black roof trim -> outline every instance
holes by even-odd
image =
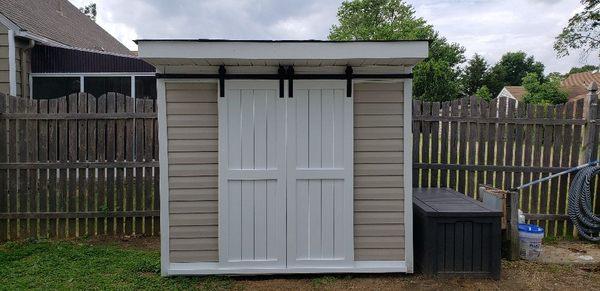
[[[310,43],[314,42],[321,43],[349,43],[372,42],[411,42],[426,41],[430,43],[432,41],[429,39],[401,40],[319,40],[315,39],[299,40],[275,40],[255,39],[257,40],[249,39],[138,39],[133,41],[136,43],[146,41],[166,42],[170,41],[177,42],[247,42],[270,43]]]

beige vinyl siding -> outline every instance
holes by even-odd
[[[166,82],[168,152],[169,160],[169,174],[170,260],[175,263],[186,262],[207,262],[218,261],[218,195],[217,186],[218,182],[217,101],[217,85],[208,83],[170,83]]]
[[[29,97],[29,85],[30,61],[30,48],[28,50],[29,40],[16,38],[15,43],[16,53],[15,51],[16,67],[16,80],[17,96],[21,97]],[[8,29],[4,26],[0,24],[0,92],[8,94],[10,90],[9,63],[9,54]]]
[[[8,94],[10,90],[9,75],[9,56],[8,33],[8,29],[4,26],[0,24],[0,92],[3,93]]]
[[[354,109],[354,249],[355,260],[360,261],[383,260],[403,261],[405,257],[404,252],[404,226],[403,133],[404,118],[403,113],[403,83],[357,83],[354,88],[355,103]]]
[[[24,97],[29,97],[29,76],[31,65],[31,49],[28,48],[29,44],[29,41],[24,39],[15,39],[16,55],[16,71],[17,91],[17,95]]]

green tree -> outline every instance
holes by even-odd
[[[485,59],[479,54],[475,54],[467,63],[466,67],[463,70],[461,76],[462,89],[464,93],[468,95],[472,95],[485,84],[487,76],[488,70],[488,65]],[[486,85],[486,89],[489,90]]]
[[[79,8],[81,12],[85,14],[87,16],[93,21],[96,21],[97,11],[96,7],[96,3],[91,3],[83,7]]]
[[[459,74],[458,65],[464,62],[464,48],[455,43],[450,43],[436,31],[423,18],[415,16],[415,12],[412,6],[400,0],[355,0],[351,1],[344,1],[339,8],[337,14],[339,24],[331,26],[329,39],[334,40],[421,40],[425,39],[430,40],[429,58],[415,66],[413,70],[414,76],[413,91],[416,98],[434,101],[452,100],[460,96],[460,88],[458,80]]]
[[[529,73],[523,78],[522,83],[523,87],[528,91],[524,96],[524,101],[527,103],[552,104],[566,103],[568,94],[561,87],[559,78],[550,78],[545,81],[540,81],[540,77],[535,73]]]
[[[484,85],[478,89],[477,90],[474,94],[474,95],[487,101],[489,101],[493,99],[493,96],[490,91],[486,85]]]
[[[528,56],[525,52],[519,51],[517,52],[506,52],[501,58],[490,70],[486,83],[493,95],[497,95],[501,91],[504,86],[520,86],[524,77],[529,73],[535,73],[538,77],[540,82],[544,81],[543,78],[544,65],[541,63],[535,60],[533,56]]]
[[[566,74],[567,76],[572,74],[584,72],[592,71],[600,69],[600,66],[590,65],[585,65],[581,67],[575,67],[571,68],[569,72]]]
[[[555,51],[559,57],[563,57],[569,55],[571,50],[575,50],[582,49],[584,55],[588,55],[591,52],[600,48],[600,0],[580,0],[584,7],[583,11],[576,14],[571,18],[569,20],[567,25],[555,39],[554,48]]]

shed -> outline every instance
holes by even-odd
[[[191,40],[138,40],[140,56],[157,68],[157,89],[159,116],[161,235],[161,263],[163,275],[371,272],[413,272],[412,209],[412,140],[411,125],[412,67],[428,56],[428,41],[313,41]]]

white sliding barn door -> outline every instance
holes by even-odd
[[[226,90],[224,98],[219,97],[219,249],[220,263],[225,267],[262,267],[285,268],[285,201],[286,197],[285,180],[285,98],[278,98],[278,86],[276,81],[232,81],[226,81]]]
[[[287,99],[287,260],[288,268],[299,267],[316,267],[351,266],[353,259],[353,183],[353,99],[346,96],[346,81],[294,81],[294,97]]]

